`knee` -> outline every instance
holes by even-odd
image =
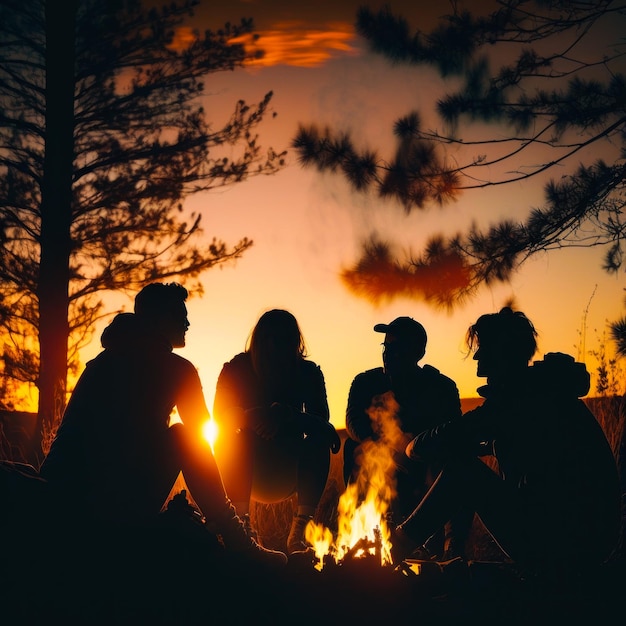
[[[163,452],[170,455],[176,463],[180,464],[186,459],[191,460],[200,458],[210,452],[211,448],[207,440],[197,435],[193,430],[181,423],[176,423],[169,427],[167,433],[163,447],[166,449]]]
[[[183,423],[175,423],[168,428],[167,435],[167,441],[170,446],[177,450],[183,450],[189,445],[188,429]]]

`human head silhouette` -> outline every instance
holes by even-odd
[[[281,309],[271,309],[261,315],[251,333],[248,346],[248,351],[251,356],[254,368],[257,373],[265,372],[269,369],[283,371],[293,366],[300,359],[306,356],[306,346],[298,323],[294,315],[288,311]]]
[[[173,348],[185,347],[185,334],[190,324],[187,317],[187,311],[185,303],[188,295],[188,290],[181,285],[175,283],[151,283],[144,287],[135,297],[134,309],[137,319],[146,330],[157,333],[167,339]]]
[[[514,311],[509,307],[503,307],[498,313],[482,315],[468,330],[466,336],[466,343],[474,359],[478,361],[477,370],[477,375],[482,377],[495,378],[507,376],[528,366],[530,360],[537,350],[537,332],[532,323],[522,311]]]
[[[374,332],[385,333],[384,343],[383,360],[385,371],[392,378],[401,376],[414,369],[418,361],[424,357],[427,340],[427,335],[423,326],[411,317],[403,316],[395,319],[388,324],[378,324],[374,326]]]

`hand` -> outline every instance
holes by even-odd
[[[326,435],[328,440],[328,444],[332,453],[336,454],[340,451],[341,447],[341,439],[336,430],[334,426],[329,422],[327,422],[327,430]]]
[[[248,428],[258,435],[261,439],[269,440],[273,439],[276,435],[279,429],[279,417],[277,412],[264,407],[256,407],[246,411]]]
[[[407,445],[405,451],[405,455],[410,459],[417,460],[420,458],[418,454],[415,453],[415,446],[419,437],[416,437],[410,441]]]
[[[318,428],[320,435],[327,443],[332,453],[334,454],[338,453],[341,448],[341,439],[335,428],[330,422],[320,419]]]
[[[316,415],[304,412],[300,414],[305,425],[304,431],[314,436],[319,438],[327,444],[333,454],[336,454],[341,448],[341,439],[332,423]]]
[[[302,438],[303,434],[302,426],[299,419],[299,412],[288,405],[283,403],[274,402],[270,407],[269,411],[270,415],[276,426],[276,431],[274,435],[280,434],[286,436],[294,436],[298,438]]]
[[[409,474],[411,464],[409,459],[404,451],[391,450],[396,473]]]

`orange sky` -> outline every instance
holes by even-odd
[[[457,204],[442,209],[435,207],[406,216],[401,208],[372,197],[352,194],[343,179],[301,169],[290,151],[285,169],[275,176],[252,179],[228,189],[188,198],[186,207],[202,211],[206,238],[216,236],[232,244],[247,235],[255,244],[237,263],[207,272],[204,277],[205,297],[188,302],[191,325],[187,347],[179,351],[198,367],[210,408],[220,367],[242,349],[259,314],[270,308],[287,308],[299,319],[312,359],[320,364],[325,375],[333,424],[343,428],[346,399],[352,378],[360,371],[380,365],[382,335],[373,332],[373,325],[406,314],[423,322],[429,337],[424,363],[430,363],[455,380],[463,397],[476,396],[475,388],[485,381],[476,378],[474,361],[465,358],[463,340],[466,328],[482,313],[497,311],[509,297],[533,320],[539,332],[540,354],[560,350],[586,360],[591,370],[596,366],[584,351],[595,349],[608,321],[622,316],[624,277],[607,276],[600,268],[602,251],[590,249],[566,250],[539,256],[525,265],[510,284],[482,290],[477,298],[450,314],[431,309],[422,302],[405,299],[374,306],[347,293],[338,276],[342,268],[355,260],[359,242],[374,228],[380,233],[396,237],[403,248],[416,250],[434,230],[452,233],[476,220],[482,224],[506,215],[522,215],[542,202],[541,180],[484,191],[466,192]],[[263,64],[208,78],[206,111],[216,124],[225,120],[239,98],[256,103],[271,89],[276,118],[269,117],[259,130],[262,146],[287,149],[299,123],[342,125],[358,133],[364,143],[391,155],[391,128],[396,117],[415,107],[427,107],[443,84],[433,72],[390,66],[382,59],[367,53],[353,34],[353,18],[360,2],[328,2],[258,1],[212,3],[205,0],[196,17],[201,28],[252,16],[260,34],[259,45],[268,51]],[[390,3],[414,17],[424,11],[444,13],[444,5],[432,2]],[[112,297],[108,303],[111,311],[133,307],[129,300]],[[100,347],[97,341],[82,352],[85,360],[95,355]]]

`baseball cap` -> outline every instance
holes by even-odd
[[[422,325],[411,317],[402,316],[395,319],[388,324],[381,323],[374,326],[374,332],[394,334],[399,340],[410,342],[422,347],[426,347],[427,335],[425,330]]]

